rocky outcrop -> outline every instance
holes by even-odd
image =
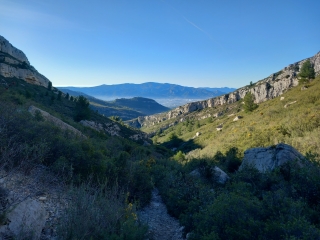
[[[281,143],[275,146],[254,148],[249,149],[244,152],[244,157],[241,165],[238,170],[241,170],[246,167],[253,167],[262,172],[272,171],[274,169],[290,161],[299,160],[303,160],[304,156],[291,146],[283,143]]]
[[[94,122],[94,121],[85,120],[81,120],[80,123],[84,126],[89,127],[99,132],[102,132],[110,134],[112,136],[120,136],[120,132],[121,130],[117,124],[115,123],[103,124]]]
[[[272,74],[268,77],[253,84],[238,89],[234,92],[217,97],[202,101],[189,103],[174,109],[164,114],[160,114],[142,117],[126,122],[129,125],[136,127],[150,126],[169,119],[180,117],[195,111],[207,108],[211,108],[222,105],[234,103],[244,98],[244,97],[249,91],[255,96],[255,103],[260,103],[272,99],[281,95],[289,89],[298,85],[298,75],[303,63],[308,59],[306,59],[301,61],[291,64],[280,71],[276,73]],[[317,76],[320,74],[320,52],[315,55],[315,56],[308,58],[313,65]]]
[[[42,118],[47,121],[50,122],[61,129],[70,131],[76,135],[81,137],[86,138],[81,132],[70,125],[57,118],[53,116],[47,112],[40,109],[34,106],[30,106],[28,110],[33,116],[40,118],[39,121]]]
[[[18,236],[19,237],[23,236],[27,239],[32,239],[36,240],[40,239],[41,232],[45,225],[46,221],[46,212],[41,202],[29,198],[19,203],[8,210],[7,216],[7,220],[8,224],[0,227],[0,238],[2,234],[3,237],[10,236],[14,237]]]
[[[24,80],[29,83],[47,87],[50,81],[44,76],[38,72],[35,68],[31,66],[25,54],[20,50],[11,45],[4,37],[0,36],[0,75],[7,78],[16,78]]]

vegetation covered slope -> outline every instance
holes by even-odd
[[[148,132],[155,132],[154,141],[161,144],[170,145],[170,140],[175,136],[182,141],[172,147],[182,151],[191,158],[197,156],[212,156],[218,151],[225,151],[231,147],[236,147],[242,152],[248,148],[271,145],[283,142],[293,146],[303,153],[310,151],[320,154],[319,142],[320,130],[319,131],[320,117],[319,113],[320,107],[320,82],[318,77],[309,84],[307,88],[303,90],[299,87],[292,88],[281,96],[259,104],[258,108],[251,112],[247,112],[243,111],[243,102],[241,101],[228,105],[213,108],[209,108],[191,113],[185,117],[185,121],[177,124],[165,130],[161,130],[161,124],[154,126],[142,129]],[[218,117],[210,117],[216,114],[221,115]],[[195,137],[197,132],[202,133],[197,137]],[[238,120],[234,120],[238,116],[242,117]],[[217,131],[217,127],[221,127],[221,131]],[[169,123],[163,123],[164,126]]]
[[[136,222],[135,205],[143,206],[149,202],[153,186],[148,161],[160,155],[157,150],[151,147],[146,148],[142,144],[147,144],[147,139],[134,141],[130,140],[129,136],[138,135],[138,131],[128,128],[86,108],[87,104],[79,104],[80,98],[72,101],[58,91],[40,86],[33,85],[19,79],[0,77],[0,161],[0,169],[5,177],[10,172],[22,171],[28,173],[37,166],[44,166],[57,175],[63,182],[77,186],[85,185],[75,189],[70,197],[76,199],[70,205],[76,208],[69,208],[62,220],[59,232],[61,239],[78,239],[82,238],[109,239],[142,239],[146,229]],[[68,130],[63,129],[48,120],[38,111],[34,116],[28,112],[29,106],[35,106],[47,112],[80,131],[85,137]],[[116,124],[119,130],[119,136],[114,136],[86,127],[79,123],[80,118],[105,125]],[[83,212],[79,211],[84,203],[87,209]],[[1,205],[1,214],[5,214],[5,206]],[[90,223],[83,224],[90,218]],[[73,222],[67,219],[78,220]],[[99,215],[96,215],[99,208]]]
[[[189,114],[186,121],[159,132],[153,139],[156,143],[173,149],[175,154],[171,159],[163,160],[157,160],[153,168],[155,182],[171,214],[179,219],[184,226],[189,239],[320,239],[320,220],[319,216],[320,204],[320,169],[319,165],[320,109],[320,76],[308,84],[307,89],[301,91],[301,87],[292,88],[282,96],[283,100],[279,97],[260,104],[257,109],[250,112],[242,111],[243,107],[241,102],[213,109],[207,109]],[[270,172],[262,173],[256,169],[249,167],[238,170],[242,160],[244,150],[254,147],[267,146],[273,146],[281,141],[293,146],[307,157],[304,163],[292,161]],[[225,185],[218,182],[212,170],[217,166],[224,170],[230,178]],[[221,117],[200,119],[204,116],[222,111]],[[237,121],[233,121],[237,116],[243,116]],[[218,125],[221,130],[217,132]]]

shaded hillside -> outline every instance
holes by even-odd
[[[205,89],[200,88],[186,87],[178,85],[166,83],[165,84],[159,83],[147,82],[149,83],[135,84],[130,84],[104,85],[93,87],[64,87],[59,89],[69,89],[75,91],[79,91],[92,96],[103,99],[120,98],[142,97],[146,98],[157,99],[175,99],[173,98],[182,99],[205,99],[220,95],[224,93],[219,91],[219,88],[216,88],[216,92],[209,91]]]
[[[169,110],[169,108],[163,106],[157,103],[155,100],[146,98],[139,97],[135,97],[131,99],[126,99],[124,98],[120,99],[116,99],[116,100],[111,103],[113,103],[118,106],[124,106],[135,110],[144,114],[145,115],[149,115],[162,112],[165,112]]]
[[[142,116],[163,112],[167,111],[170,109],[165,107],[153,100],[145,98],[137,97],[129,99],[117,99],[113,101],[106,101],[92,97],[92,96],[79,92],[74,91],[67,89],[60,89],[65,93],[67,93],[72,96],[78,96],[82,95],[86,97],[90,101],[90,105],[93,110],[97,111],[107,117],[113,116],[117,116],[124,120],[128,120]]]

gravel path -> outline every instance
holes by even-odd
[[[149,228],[149,239],[158,240],[185,240],[182,236],[183,228],[185,227],[181,227],[178,220],[172,217],[167,213],[167,209],[161,198],[157,189],[152,192],[152,198],[150,204],[139,212],[139,217],[142,222],[148,224]]]

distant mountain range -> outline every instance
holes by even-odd
[[[174,84],[164,83],[146,82],[148,83],[136,84],[127,83],[123,84],[107,85],[103,85],[92,87],[59,87],[60,91],[61,90],[67,89],[84,93],[97,98],[104,99],[129,98],[136,97],[140,97],[156,99],[206,99],[221,95],[235,90],[235,88],[201,88],[187,87]]]
[[[75,97],[82,95],[88,99],[90,103],[90,108],[91,108],[108,117],[113,116],[119,116],[123,121],[128,120],[142,116],[150,115],[163,112],[170,110],[169,108],[165,107],[158,103],[154,100],[146,98],[138,97],[127,99],[122,98],[120,99],[116,99],[113,101],[106,101],[96,98],[84,93],[67,89],[59,89],[63,92]]]

